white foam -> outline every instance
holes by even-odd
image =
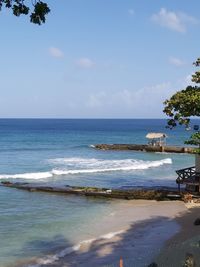
[[[79,161],[81,169],[53,169],[52,172],[55,175],[80,174],[89,173],[110,172],[115,171],[125,171],[140,170],[144,170],[150,168],[157,167],[161,166],[165,164],[172,164],[172,160],[169,158],[157,161],[150,161],[134,160],[130,159],[120,160],[107,160],[89,159],[82,160],[84,159],[82,159]],[[56,159],[60,162],[65,162],[78,161],[76,157],[71,159]],[[86,166],[90,168],[82,168]]]
[[[50,178],[54,176],[65,175],[69,175],[97,173],[105,172],[124,171],[143,170],[151,168],[155,168],[161,166],[165,164],[172,164],[172,160],[169,158],[164,159],[155,161],[147,161],[131,159],[117,160],[101,160],[93,158],[88,159],[82,158],[65,158],[61,159],[55,159],[51,161],[56,162],[62,164],[62,168],[56,168],[51,170],[47,172],[25,173],[21,174],[4,174],[0,175],[0,179],[8,179],[12,178],[16,179],[20,178],[23,179],[43,179]]]
[[[89,147],[94,148],[95,148],[95,145],[89,145]]]
[[[143,168],[144,164],[146,166],[152,165],[153,166],[159,166],[165,164],[171,164],[172,160],[169,158],[164,159],[155,161],[146,161],[133,159],[113,160],[107,160],[92,158],[85,158],[74,157],[70,158],[61,158],[51,159],[48,161],[55,165],[60,165],[65,166],[67,167],[72,165],[82,167],[88,168],[88,167],[92,168],[103,167],[119,167],[138,166],[138,168]]]
[[[62,258],[70,254],[79,250],[81,250],[80,249],[82,245],[86,245],[98,240],[103,239],[110,239],[116,236],[125,232],[124,230],[122,230],[115,232],[111,232],[101,236],[97,238],[87,239],[89,240],[84,240],[75,245],[71,247],[66,248],[62,250],[56,254],[51,256],[47,256],[44,258],[42,258],[38,259],[36,264],[30,264],[27,266],[25,267],[39,267],[42,265],[52,264],[53,263],[61,258]]]
[[[120,230],[122,231],[112,232],[111,232],[102,236],[101,237],[101,238],[106,239],[110,239],[120,234],[124,233],[124,230]]]
[[[76,157],[72,157],[70,158],[61,158],[49,159],[48,162],[55,164],[62,164],[60,165],[67,164],[92,164],[96,163],[100,161],[107,161],[105,160],[101,160],[94,158],[86,158]]]
[[[4,174],[0,175],[0,179],[7,179],[12,178],[16,179],[20,178],[25,179],[42,179],[51,177],[54,175],[50,172],[37,172],[35,173],[31,173],[15,174]]]

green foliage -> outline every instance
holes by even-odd
[[[200,154],[200,132],[198,132],[193,134],[192,134],[189,140],[185,141],[185,144],[194,145],[198,146],[198,148],[193,150],[197,153]]]
[[[200,71],[196,71],[198,72],[194,72],[196,73],[192,75],[192,82],[199,83],[200,83]],[[196,62],[193,63],[196,67],[200,66],[200,59],[199,57],[196,61]]]
[[[30,12],[30,20],[32,23],[40,25],[46,21],[46,16],[50,11],[50,9],[47,4],[39,0],[32,0],[31,5],[32,9],[31,10],[30,5],[25,4],[25,1],[27,0],[0,0],[0,12],[4,6],[5,7],[9,9],[12,9],[12,13],[16,16],[24,15],[28,15]]]
[[[200,87],[196,85],[197,86],[188,86],[183,90],[176,92],[171,98],[166,100],[164,103],[165,106],[163,111],[168,117],[169,115],[168,124],[168,128],[172,128],[178,125],[177,124],[181,125],[185,125],[187,126],[190,122],[190,117],[193,116],[200,116]],[[196,71],[192,76],[192,81],[196,83],[200,83],[200,71]],[[200,66],[200,58],[198,58],[196,62],[193,64],[197,67]]]

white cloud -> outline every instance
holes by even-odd
[[[90,68],[94,67],[95,63],[90,59],[85,57],[83,58],[79,58],[81,59],[77,60],[76,65],[82,68]]]
[[[190,85],[194,82],[191,81],[192,77],[192,74],[190,74],[186,76],[184,80],[184,82],[186,85]]]
[[[184,23],[197,24],[199,23],[199,20],[194,17],[182,12],[180,12],[178,13],[180,18]]]
[[[186,64],[185,63],[183,60],[182,60],[178,58],[174,57],[170,57],[169,59],[169,63],[178,67],[180,67]]]
[[[177,88],[176,86],[173,86],[168,82],[160,84],[153,86],[145,87],[138,90],[131,90],[129,89],[119,90],[115,92],[107,90],[95,93],[91,93],[87,98],[85,102],[85,107],[92,112],[96,114],[100,114],[99,117],[107,117],[107,113],[111,117],[148,117],[146,118],[155,117],[159,117],[163,116],[162,109],[163,111],[163,103],[165,99],[169,98],[172,94],[176,92]]]
[[[61,58],[65,55],[64,54],[59,48],[54,47],[50,47],[49,50],[50,55],[56,58]]]
[[[133,16],[135,13],[136,12],[132,9],[129,9],[128,11],[129,15]]]
[[[151,18],[153,21],[162,26],[181,33],[185,33],[187,30],[187,26],[190,24],[197,24],[198,22],[198,20],[197,19],[182,12],[178,12],[168,11],[168,10],[164,8],[160,8],[162,9],[156,14],[153,14]]]
[[[192,82],[192,78],[193,72],[192,74],[188,74],[183,80],[182,83],[184,87],[191,85],[191,86],[195,86],[196,85],[195,82]]]
[[[90,108],[95,108],[102,107],[102,105],[104,101],[104,100],[106,97],[106,93],[104,92],[100,92],[95,94],[90,94],[88,98],[88,101],[86,102],[86,106]]]

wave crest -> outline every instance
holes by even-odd
[[[171,158],[164,159],[155,161],[147,161],[130,159],[118,160],[103,160],[92,158],[88,159],[82,158],[63,158],[51,160],[52,163],[57,164],[63,166],[60,168],[54,168],[50,171],[44,172],[29,173],[17,174],[4,174],[0,175],[0,179],[11,179],[9,178],[17,179],[21,178],[22,179],[44,179],[54,177],[52,176],[66,175],[85,174],[107,172],[122,171],[145,170],[150,168],[154,168],[159,167],[166,164],[172,164]]]
[[[49,178],[53,176],[54,175],[50,172],[38,172],[34,173],[30,173],[16,174],[4,174],[0,175],[0,179],[7,179],[11,178],[16,179],[22,178],[20,179],[40,179]]]

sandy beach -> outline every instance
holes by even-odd
[[[200,218],[200,206],[192,205],[188,205],[189,207],[188,211],[181,215],[176,217],[175,220],[181,227],[180,231],[176,234],[169,240],[166,243],[165,247],[161,251],[160,255],[154,260],[159,266],[172,267],[179,267],[183,266],[187,256],[191,255],[195,263],[196,267],[200,266],[200,225],[194,225],[194,221],[198,218]],[[189,266],[194,266],[192,265],[186,265]]]
[[[0,0],[1,45],[0,56],[1,93],[0,104],[0,267],[200,267],[200,52],[198,40],[200,21],[200,0],[186,1],[88,0],[65,1],[31,0]]]
[[[74,245],[72,249],[68,248],[64,249],[56,254],[47,256],[36,261],[38,262],[28,266],[68,267],[80,267],[109,266],[119,266],[120,257],[123,257],[124,266],[131,266],[142,267],[147,266],[154,261],[158,262],[159,266],[172,266],[170,261],[165,259],[173,250],[171,244],[177,247],[179,242],[182,242],[196,233],[197,228],[193,227],[193,219],[197,217],[196,209],[188,209],[183,202],[177,201],[167,201],[161,202],[151,201],[136,200],[132,201],[118,201],[114,203],[113,212],[109,217],[105,218],[100,222],[95,225],[93,230],[98,235],[88,240],[83,241],[78,244]],[[194,228],[192,232],[185,233],[180,229],[189,227]],[[167,249],[164,246],[166,243]],[[181,260],[182,255],[179,256]]]

